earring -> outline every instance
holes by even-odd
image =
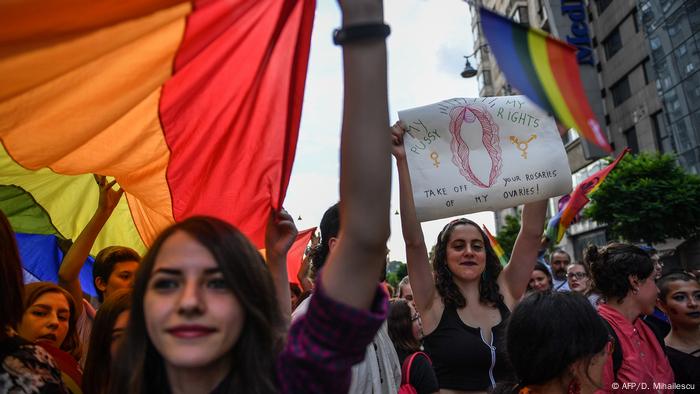
[[[581,392],[581,388],[577,378],[575,376],[571,381],[568,387],[567,394],[580,394]]]
[[[638,294],[639,290],[638,288],[634,288],[632,292],[634,293],[632,294],[636,294],[634,295]]]

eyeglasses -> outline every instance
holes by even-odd
[[[568,273],[567,276],[568,279],[572,279],[576,278],[578,280],[588,277],[588,274],[584,272],[578,272],[574,273]]]

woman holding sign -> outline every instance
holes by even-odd
[[[506,320],[526,290],[536,260],[544,221],[547,200],[526,204],[522,212],[522,226],[509,263],[502,268],[484,233],[476,223],[464,218],[452,221],[439,233],[431,269],[426,246],[416,212],[405,149],[403,144],[404,126],[398,123],[392,127],[393,148],[392,153],[396,157],[399,176],[402,230],[406,246],[407,264],[412,286],[415,305],[422,318],[425,348],[433,362],[442,394],[485,392],[495,386],[496,382],[507,377],[509,368],[505,365],[505,354],[500,345]]]

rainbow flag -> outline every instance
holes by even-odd
[[[45,236],[48,244],[76,238],[96,209],[99,192],[92,173],[113,177],[126,192],[95,243],[92,254],[109,245],[125,245],[143,252],[164,227],[193,215],[213,215],[236,225],[261,249],[264,245],[264,232],[270,210],[279,208],[284,200],[296,148],[316,0],[141,0],[78,0],[72,1],[28,0],[0,3],[0,205],[18,234]],[[44,275],[33,275],[45,281]]]
[[[604,168],[591,175],[578,185],[571,194],[569,200],[557,214],[551,218],[545,232],[548,238],[556,244],[560,242],[569,226],[571,225],[577,215],[586,204],[590,201],[588,196],[600,187],[607,176],[630,150],[627,147],[614,161]]]
[[[481,8],[480,13],[482,27],[490,47],[509,83],[545,111],[555,116],[566,128],[574,128],[585,138],[594,143],[608,153],[612,151],[590,106],[583,88],[576,59],[576,48],[562,41],[550,37],[546,32],[519,24],[491,11]]]
[[[502,266],[505,266],[508,262],[508,257],[505,253],[503,249],[495,237],[493,236],[485,225],[482,225],[483,229],[487,236],[492,248],[496,254]]]

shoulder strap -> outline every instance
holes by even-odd
[[[410,370],[413,362],[417,355],[423,355],[427,359],[430,364],[431,362],[429,356],[423,352],[415,352],[406,358],[403,363],[402,368],[402,384],[410,384]]]
[[[662,351],[666,352],[665,351],[666,346],[665,345],[665,336],[663,332],[662,333],[662,328],[658,326],[659,325],[645,317],[642,320],[651,330],[654,334],[661,347]]]
[[[609,332],[615,340],[615,344],[612,356],[613,364],[614,379],[617,380],[617,375],[622,363],[623,356],[621,347],[619,344],[619,338],[614,329],[606,319],[601,318]]]

